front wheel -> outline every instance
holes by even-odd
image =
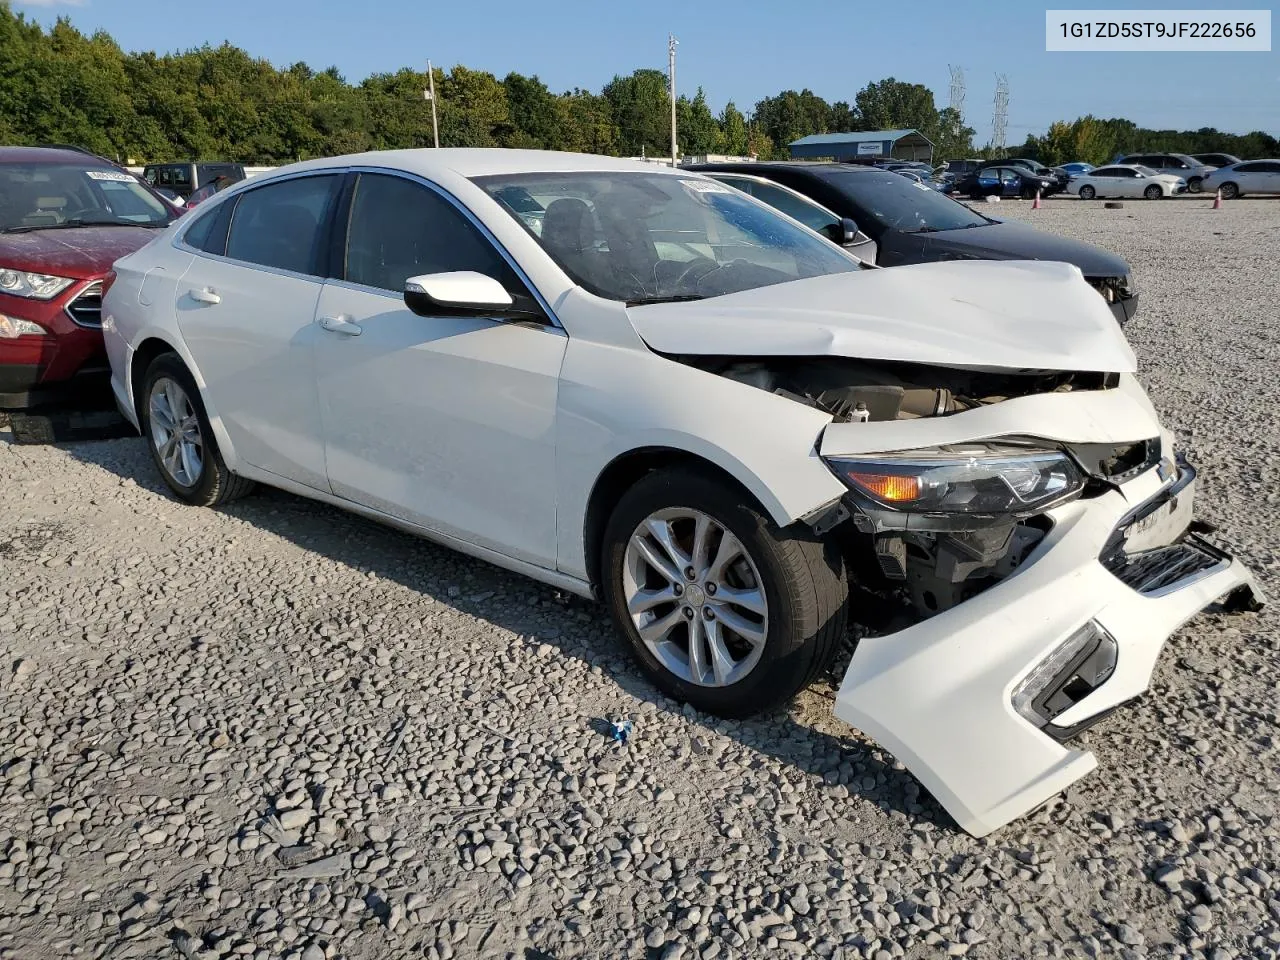
[[[1202,184],[1202,179],[1198,177],[1193,177],[1188,182],[1188,191],[1192,193],[1198,193],[1202,192],[1203,185]]]
[[[1078,193],[1081,200],[1093,200],[1096,196],[1096,189],[1092,186],[1087,184],[1080,187]]]
[[[1228,200],[1236,199],[1240,196],[1238,185],[1233,182],[1227,182],[1222,184],[1220,188],[1222,198]]]
[[[1163,198],[1163,191],[1161,187],[1155,184],[1153,184],[1145,188],[1143,196],[1148,200],[1157,200]]]
[[[144,377],[140,409],[144,433],[154,461],[167,485],[182,500],[192,505],[215,506],[242,496],[253,488],[253,481],[236,476],[227,467],[219,451],[194,379],[178,355],[167,353],[155,358]]]
[[[840,551],[802,527],[780,528],[740,493],[707,471],[677,468],[649,474],[623,495],[609,522],[604,538],[602,566],[608,579],[605,592],[611,616],[643,670],[662,691],[701,710],[728,717],[743,717],[781,703],[812,681],[832,657],[846,629],[848,587]]]

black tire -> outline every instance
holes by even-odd
[[[246,495],[255,487],[254,481],[237,476],[228,469],[220,453],[195,381],[177,353],[164,353],[152,361],[143,378],[141,395],[136,399],[142,431],[153,460],[163,479],[177,497],[188,504],[199,506],[217,506]],[[186,486],[173,477],[162,461],[152,430],[149,399],[156,382],[165,377],[177,382],[184,392],[198,421],[203,451],[202,469],[194,483]]]
[[[1193,177],[1188,182],[1188,191],[1192,193],[1198,193],[1202,192],[1202,178],[1198,177]]]
[[[1159,185],[1153,184],[1145,188],[1143,194],[1145,199],[1150,200],[1158,200],[1164,197],[1163,189]]]
[[[601,568],[606,579],[603,592],[614,623],[645,673],[663,692],[698,709],[725,717],[744,717],[785,702],[814,680],[831,661],[847,628],[848,584],[840,549],[797,524],[782,530],[752,502],[709,471],[681,468],[649,473],[620,498],[604,534]],[[704,512],[738,538],[756,566],[768,607],[768,624],[760,660],[739,681],[723,686],[700,686],[672,673],[653,656],[631,620],[622,583],[627,544],[636,528],[655,512],[676,506]]]
[[[1233,182],[1226,182],[1221,185],[1221,195],[1224,200],[1228,200],[1237,199],[1241,195],[1237,184]]]
[[[1097,195],[1096,190],[1092,185],[1087,184],[1080,186],[1078,193],[1079,198],[1086,201],[1095,199]]]

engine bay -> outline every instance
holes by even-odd
[[[840,422],[872,422],[948,415],[1017,397],[1062,391],[1107,389],[1118,384],[1118,374],[1048,371],[974,371],[889,361],[872,362],[836,357],[786,357],[751,359],[699,356],[674,359],[727,378],[821,410]]]

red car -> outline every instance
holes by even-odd
[[[19,409],[83,395],[85,390],[106,390],[109,372],[101,331],[101,299],[113,262],[145,245],[179,214],[156,193],[132,174],[96,156],[71,149],[0,147],[0,409]]]

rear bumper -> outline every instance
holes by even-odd
[[[861,640],[837,696],[835,715],[868,734],[902,761],[966,831],[980,837],[1027,813],[1097,767],[1095,756],[1059,742],[1147,690],[1157,658],[1171,634],[1205,607],[1228,595],[1249,604],[1263,601],[1251,574],[1237,561],[1213,548],[1207,562],[1160,566],[1174,582],[1151,581],[1141,555],[1116,554],[1116,531],[1145,506],[1169,495],[1169,485],[1155,478],[1155,470],[1120,489],[1052,511],[1054,527],[1018,571],[987,591],[939,615],[894,634]],[[1051,668],[1066,643],[1087,630],[1114,639],[1111,672],[1047,724],[1018,712],[1013,700],[1023,681],[1051,675],[1046,691],[1073,679],[1052,672],[1076,668],[1070,658]],[[1188,550],[1200,549],[1202,542],[1191,536],[1184,542]]]

